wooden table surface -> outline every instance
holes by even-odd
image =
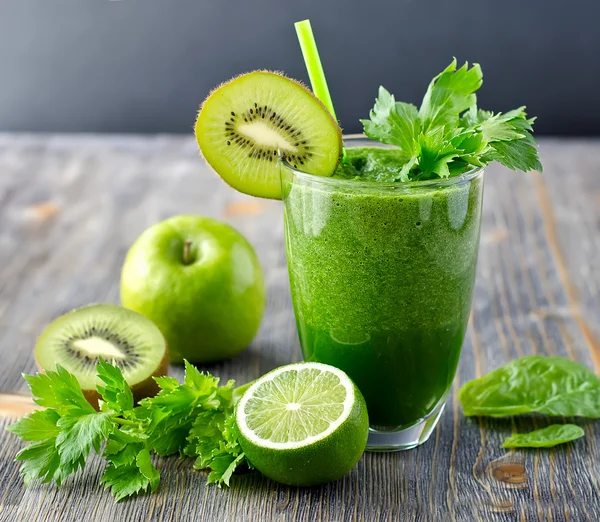
[[[92,302],[118,302],[120,268],[129,245],[147,226],[174,214],[199,213],[227,221],[248,237],[260,256],[268,282],[268,305],[260,333],[248,350],[232,361],[207,367],[212,373],[244,383],[282,364],[301,359],[290,300],[283,243],[281,203],[248,198],[230,189],[205,168],[192,137],[58,136],[3,135],[0,144],[0,429],[29,407],[21,372],[35,372],[32,345],[46,323],[69,309]],[[340,481],[321,487],[301,489],[282,486],[253,473],[235,477],[229,490],[206,485],[206,474],[194,471],[190,462],[173,458],[157,461],[162,477],[157,493],[117,504],[98,484],[102,469],[99,458],[93,457],[85,471],[58,488],[48,485],[24,488],[13,458],[22,445],[15,436],[0,430],[0,521],[152,520],[255,521],[287,520],[334,521],[348,520],[499,521],[550,520],[595,521],[600,519],[600,423],[578,421],[585,429],[586,438],[552,450],[501,450],[502,440],[514,429],[525,431],[549,424],[543,417],[500,420],[464,418],[454,394],[431,440],[417,449],[401,453],[365,454],[355,469]],[[600,140],[543,140],[541,146],[545,175],[513,173],[495,165],[487,171],[480,258],[472,316],[454,388],[517,357],[530,354],[562,355],[600,371]],[[181,368],[172,368],[173,375],[181,376]]]

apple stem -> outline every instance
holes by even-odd
[[[188,265],[191,260],[190,259],[190,252],[192,244],[192,240],[185,240],[184,244],[183,253],[183,260],[184,264]]]

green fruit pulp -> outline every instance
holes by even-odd
[[[265,288],[262,270],[254,250],[244,237],[229,225],[201,216],[176,216],[152,226],[141,235],[128,252],[121,275],[121,298],[123,305],[141,313],[156,323],[166,338],[172,362],[181,362],[184,358],[196,363],[209,362],[233,357],[247,347],[259,328],[265,305]]]
[[[155,324],[144,316],[116,305],[102,304],[88,306],[74,310],[60,317],[47,326],[36,342],[35,357],[39,366],[45,370],[55,370],[57,363],[76,376],[83,390],[95,390],[97,385],[101,383],[97,375],[96,367],[100,356],[106,361],[119,366],[129,385],[133,386],[149,378],[159,367],[165,355],[166,348],[165,339]]]
[[[254,395],[245,408],[249,411],[246,420],[249,428],[259,437],[276,443],[297,442],[316,436],[323,432],[343,414],[346,391],[335,374],[324,373],[318,369],[307,369],[300,371],[289,371],[270,381],[265,381],[261,387],[254,391]],[[282,388],[286,393],[283,397]]]
[[[280,74],[267,71],[255,71],[237,77],[219,87],[206,99],[199,113],[195,128],[196,137],[203,156],[216,172],[230,185],[241,192],[256,196],[280,199],[281,195],[278,152],[285,156],[291,164],[313,174],[328,176],[332,174],[339,162],[342,148],[341,130],[322,103],[301,84]]]

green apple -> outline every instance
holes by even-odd
[[[265,307],[265,287],[263,273],[253,248],[241,234],[228,225],[206,217],[189,215],[173,217],[150,227],[135,242],[127,254],[121,276],[121,298],[123,305],[144,315],[155,322],[166,338],[172,362],[181,362],[184,358],[196,363],[209,362],[233,357],[247,347],[258,330]]]

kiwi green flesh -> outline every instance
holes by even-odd
[[[279,153],[293,166],[305,172],[322,176],[331,176],[338,165],[342,149],[342,138],[339,126],[319,100],[301,84],[280,74],[267,71],[255,71],[235,78],[219,87],[208,96],[199,113],[195,129],[196,137],[203,156],[215,171],[229,184],[241,192],[255,196],[280,199],[281,191]]]
[[[77,377],[78,381],[88,400],[93,397],[97,400],[96,386],[101,383],[97,376],[96,367],[101,357],[106,361],[119,366],[126,381],[134,391],[155,393],[157,388],[151,376],[164,375],[168,372],[167,348],[163,335],[154,323],[139,313],[114,305],[93,305],[72,311],[60,317],[47,326],[35,344],[35,359],[41,370],[54,370],[58,363]]]

